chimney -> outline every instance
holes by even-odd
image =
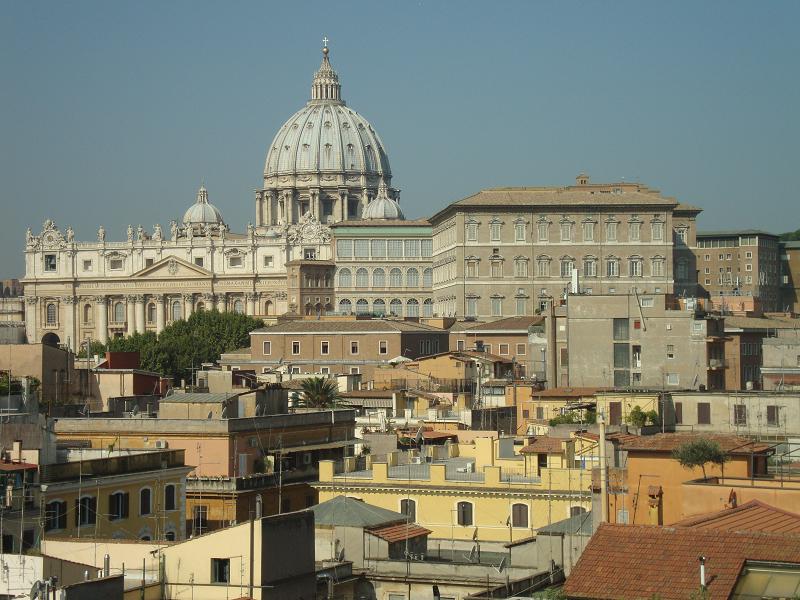
[[[706,557],[701,554],[698,558],[700,565],[700,581],[701,589],[705,590],[706,588],[705,565]]]

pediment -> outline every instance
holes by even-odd
[[[133,274],[133,278],[147,279],[182,278],[210,277],[212,275],[210,271],[179,258],[172,256],[164,258],[160,261]]]

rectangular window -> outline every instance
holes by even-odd
[[[525,223],[515,223],[515,241],[520,242],[525,242]]]
[[[650,297],[642,297],[641,300],[641,307],[645,308],[649,308],[654,306],[654,298]]]
[[[679,374],[675,373],[667,373],[666,376],[666,383],[669,385],[679,385]]]
[[[44,270],[47,272],[55,272],[57,268],[57,258],[56,254],[44,254]]]
[[[666,358],[672,360],[675,356],[675,352],[674,345],[668,344],[666,347]]]
[[[572,229],[571,223],[566,223],[561,223],[560,232],[561,230],[561,242],[567,242],[571,241],[571,227]]]
[[[619,277],[619,261],[615,259],[611,259],[606,261],[607,269],[607,277]]]
[[[588,221],[583,223],[583,240],[586,242],[590,242],[594,241],[594,223]]]
[[[467,278],[473,278],[477,277],[478,272],[477,263],[476,261],[467,261]]]
[[[473,506],[471,503],[462,501],[457,504],[457,520],[459,525],[464,526],[471,526],[473,523]]]
[[[356,375],[360,373],[359,368],[360,367],[349,367],[351,368],[349,370],[350,374]]]
[[[613,346],[613,352],[614,368],[621,368],[625,369],[630,368],[630,349],[628,344],[620,343],[615,343]]]
[[[354,258],[369,258],[369,240],[365,239],[358,239],[354,241]]]
[[[388,352],[388,341],[382,340],[380,341],[379,342],[378,351],[380,355],[386,355]]]
[[[243,263],[243,260],[241,256],[233,256],[229,257],[229,266],[235,268],[242,267]]]
[[[679,425],[683,423],[682,416],[682,402],[675,402],[674,406],[675,418],[675,425]]]
[[[543,420],[544,418],[544,407],[540,406],[536,407],[536,419],[539,420]]]
[[[502,298],[492,298],[491,301],[492,312],[492,316],[496,316],[497,317],[502,316]]]
[[[83,525],[93,525],[96,523],[97,515],[97,501],[95,497],[90,497],[86,496],[76,500],[75,524],[78,526]]]
[[[560,366],[565,367],[569,366],[569,357],[568,348],[563,347],[559,349],[559,362]]]
[[[500,227],[501,229],[500,223],[490,223],[490,241],[500,241]]]
[[[405,240],[404,244],[405,254],[405,258],[416,258],[420,256],[420,240]]]
[[[767,425],[775,427],[775,426],[779,426],[779,407],[776,405],[767,405]]]
[[[226,558],[211,558],[211,565],[212,575],[211,579],[212,583],[230,583],[230,559]]]
[[[351,355],[355,355],[359,354],[359,342],[357,341],[351,341],[350,344],[350,351]]]
[[[522,343],[518,343],[517,345],[516,343],[516,354],[517,356],[521,356],[526,355],[526,344]]]
[[[194,259],[194,263],[196,266],[203,267],[204,263],[204,261],[203,257],[195,257]]]
[[[403,240],[388,240],[387,245],[387,252],[389,258],[403,258]]]
[[[292,341],[292,354],[295,355],[299,355],[301,346],[300,345],[300,341]]]
[[[637,259],[629,261],[629,277],[643,277],[642,261]]]
[[[549,224],[546,222],[541,222],[537,224],[538,237],[539,242],[548,241],[549,233]]]
[[[606,237],[607,241],[617,241],[617,222],[606,222]]]
[[[508,355],[509,353],[509,344],[505,343],[500,343],[499,346],[499,355],[504,356]]]
[[[641,225],[639,222],[633,222],[629,224],[629,241],[640,241],[640,237]]]
[[[386,240],[380,239],[372,239],[371,242],[371,252],[372,258],[386,258]]]
[[[266,355],[270,355],[271,353],[271,342],[269,341],[264,341],[263,344],[263,354]]]
[[[526,298],[516,298],[515,300],[516,316],[524,316],[526,313]]]
[[[323,355],[328,355],[329,353],[329,342],[327,341],[321,341],[320,346],[320,354]]]
[[[733,414],[734,426],[743,426],[747,424],[747,413],[745,405],[734,405],[733,408],[734,409]]]
[[[421,256],[424,258],[428,258],[432,256],[432,239],[422,239],[421,242]]]
[[[478,312],[478,298],[466,298],[466,316],[472,317],[476,317]]]
[[[663,224],[659,222],[655,222],[651,224],[651,236],[654,241],[659,241],[663,240]]]
[[[706,402],[701,402],[697,404],[697,423],[703,425],[711,425],[710,412],[710,403]]]
[[[121,270],[123,267],[123,260],[121,259],[110,259],[109,262],[109,266],[110,270]]]
[[[458,351],[464,351],[465,349],[465,340],[457,340],[456,345],[457,352]]]
[[[624,318],[613,318],[613,339],[618,341],[627,340],[629,339],[629,320]]]
[[[352,258],[353,248],[352,240],[341,239],[336,241],[336,246],[337,254],[338,258]]]
[[[492,278],[502,278],[502,262],[498,261],[492,261],[491,264],[491,274]]]
[[[109,520],[120,520],[128,517],[129,513],[129,494],[125,492],[117,492],[109,495]]]
[[[597,261],[593,259],[585,259],[583,263],[584,269],[584,277],[597,277]]]
[[[269,268],[273,267],[274,261],[274,260],[273,256],[269,255],[263,257],[263,265],[264,267]]]
[[[93,265],[92,260],[84,260],[83,263],[83,270],[89,272],[93,271]]]
[[[195,532],[202,533],[202,531],[208,527],[208,505],[195,505],[193,508],[193,527]]]
[[[320,369],[320,373],[326,375],[326,374],[330,374],[330,368],[328,367],[321,367]]]
[[[467,241],[477,241],[477,233],[478,227],[477,223],[468,223],[466,227],[467,235]]]

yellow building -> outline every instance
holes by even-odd
[[[431,530],[431,538],[456,541],[511,542],[535,535],[536,529],[591,508],[591,471],[550,466],[539,469],[513,450],[513,438],[476,438],[473,443],[423,448],[423,454],[391,452],[383,462],[373,461],[367,470],[351,472],[338,472],[336,462],[320,461],[320,481],[314,485],[319,491],[320,502],[342,495],[358,498],[370,504],[406,514],[420,525]]]
[[[45,514],[44,524],[45,538],[66,537],[121,538],[145,540],[181,540],[186,538],[185,476],[193,469],[184,465],[184,450],[149,452],[117,452],[109,457],[109,452],[82,449],[70,452],[82,454],[67,462],[40,466],[40,478]]]

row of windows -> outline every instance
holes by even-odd
[[[643,277],[645,260],[640,257],[632,257],[627,260],[627,277]],[[549,277],[555,274],[551,266],[552,261],[550,257],[539,256],[536,261],[536,277]],[[571,277],[573,269],[578,268],[576,260],[570,257],[562,257],[558,264],[559,268],[556,275],[565,278]],[[605,277],[620,277],[622,260],[615,257],[604,259],[605,268]],[[599,260],[593,257],[587,257],[582,260],[582,271],[583,277],[597,277]],[[650,259],[650,277],[665,277],[666,260],[660,257]],[[524,258],[516,258],[513,263],[514,277],[523,278],[528,277],[528,260]],[[499,259],[490,259],[489,266],[489,274],[491,278],[502,278],[504,274],[503,261]],[[479,260],[475,259],[466,259],[466,278],[480,278]]]
[[[759,412],[756,419],[760,422],[765,417],[766,425],[776,427],[780,425],[780,411],[781,407],[777,405],[767,405],[765,415]],[[745,404],[733,405],[732,423],[737,426],[744,426],[748,424],[748,408]],[[711,425],[711,404],[707,402],[700,402],[696,404],[697,418],[697,423],[703,425]],[[683,407],[681,402],[675,402],[674,408],[676,424],[683,424]]]
[[[331,343],[329,340],[323,340],[319,342],[320,344],[320,355],[330,355]],[[384,355],[388,354],[388,340],[380,340],[377,345],[378,355]],[[350,355],[358,355],[360,352],[360,341],[356,340],[349,341]],[[302,342],[296,340],[291,342],[291,351],[292,355],[301,355]],[[264,355],[271,355],[271,341],[264,341],[262,347]]]
[[[371,311],[368,299],[357,299],[354,306],[353,300],[347,299],[339,300],[338,311],[343,314],[352,314],[355,307],[355,314],[365,315],[370,313],[379,316],[385,316],[389,315],[399,317],[403,316],[412,317],[429,317],[433,316],[433,302],[431,298],[424,299],[421,305],[422,309],[420,315],[420,301],[414,298],[408,299],[404,305],[402,300],[398,299],[393,299],[387,304],[385,300],[380,298],[373,300]]]
[[[573,242],[577,241],[575,222],[567,219],[562,219],[558,225],[559,241],[564,242]],[[581,223],[582,241],[587,242],[597,242],[595,233],[596,222],[588,220]],[[546,242],[550,241],[551,222],[541,219],[536,225],[537,238],[539,242]],[[619,222],[615,220],[607,220],[605,224],[605,241],[618,241],[618,228]],[[642,222],[637,219],[628,223],[628,241],[641,241],[641,232]],[[527,242],[527,228],[525,222],[518,219],[514,224],[514,242]],[[501,241],[501,231],[503,224],[500,220],[495,218],[489,222],[489,241]],[[650,227],[651,241],[664,241],[664,223],[660,221],[652,221]],[[466,221],[466,241],[478,241],[479,231],[479,223],[475,221]]]
[[[97,502],[97,497],[88,495],[75,500],[74,515],[74,522],[75,526],[96,524],[98,515]],[[46,504],[45,525],[45,531],[67,529],[67,514],[68,510],[66,501],[55,500]],[[111,521],[129,518],[129,492],[118,491],[108,495],[108,510],[105,516]],[[139,492],[139,515],[144,516],[152,514],[152,489],[143,487]],[[164,510],[172,511],[177,509],[176,486],[168,483],[164,488]]]
[[[429,258],[432,254],[432,239],[426,239],[342,239],[336,239],[336,256],[341,259],[360,258],[364,259],[371,258],[376,259],[395,258],[399,259],[406,258]]]
[[[45,254],[43,258],[43,266],[45,272],[57,272],[57,254]],[[107,260],[109,270],[116,271],[123,270],[125,266],[125,258],[118,256],[110,256]],[[240,268],[244,266],[243,256],[235,254],[229,256],[227,262],[228,266],[234,268]],[[92,259],[84,259],[81,264],[83,272],[92,272],[94,269],[94,264]],[[273,256],[264,256],[264,267],[273,267]],[[200,267],[204,267],[205,259],[202,257],[194,257],[194,264]],[[145,268],[152,266],[155,262],[155,258],[145,258]]]
[[[420,288],[420,274],[418,269],[414,268],[407,269],[404,275],[401,269],[394,268],[389,271],[389,287],[398,288],[403,286],[410,288]],[[355,288],[370,288],[370,274],[366,268],[358,268],[355,273]],[[372,270],[372,288],[386,288],[386,271],[380,267]],[[353,275],[350,269],[344,268],[338,271],[338,284],[340,288],[348,288],[353,287]],[[432,287],[433,281],[433,272],[431,268],[425,268],[422,273],[422,286],[426,288]]]
[[[509,523],[512,527],[521,528],[525,528],[529,527],[529,509],[528,505],[520,503],[514,503],[511,507]],[[456,520],[458,525],[463,526],[472,526],[475,521],[474,507],[473,503],[466,501],[457,502],[456,509]],[[416,500],[410,499],[402,499],[400,503],[400,512],[408,517],[409,521],[416,521],[417,504]],[[570,516],[575,516],[586,512],[582,507],[575,506],[570,508]]]

